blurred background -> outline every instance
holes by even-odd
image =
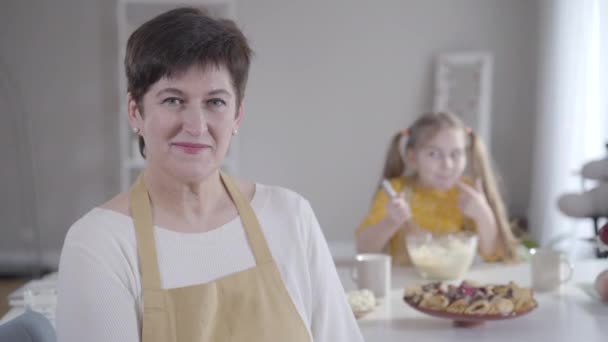
[[[604,157],[608,130],[608,108],[605,101],[608,52],[608,7],[605,0],[382,0],[376,1],[217,0],[186,2],[235,19],[255,50],[245,102],[246,117],[231,151],[231,170],[243,178],[291,188],[310,200],[335,255],[353,250],[354,230],[366,212],[378,183],[390,137],[434,106],[436,61],[441,54],[463,51],[486,51],[493,56],[488,146],[503,180],[503,189],[511,217],[526,220],[532,236],[541,244],[564,234],[588,236],[592,231],[589,221],[570,219],[559,213],[554,201],[561,192],[581,190],[581,179],[575,173],[586,160]],[[56,268],[65,234],[72,223],[92,208],[124,189],[132,172],[141,165],[134,160],[126,126],[122,58],[127,35],[140,21],[185,2],[149,0],[1,0],[0,13],[0,273],[8,274]]]

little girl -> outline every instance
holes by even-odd
[[[417,119],[412,126],[396,134],[391,141],[382,177],[388,180],[398,195],[392,199],[380,186],[371,205],[370,211],[356,231],[359,252],[376,252],[387,251],[397,264],[407,264],[408,260],[404,239],[405,235],[412,232],[413,227],[418,227],[437,235],[467,230],[474,230],[479,238],[479,254],[488,261],[512,260],[516,258],[516,242],[507,219],[504,204],[498,192],[495,176],[482,143],[471,129],[466,127],[458,117],[449,113],[427,113]]]

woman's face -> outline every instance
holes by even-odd
[[[163,172],[187,182],[200,181],[214,172],[221,166],[229,146],[233,132],[239,126],[243,113],[242,105],[236,108],[236,95],[228,70],[223,66],[217,67],[212,64],[205,68],[194,66],[181,73],[170,78],[164,77],[151,86],[142,98],[142,108],[139,108],[133,99],[129,98],[129,117],[132,127],[138,128],[145,141],[146,147],[146,156],[148,167],[160,168]]]
[[[413,165],[421,183],[425,186],[441,190],[447,190],[453,187],[462,175],[466,166],[466,141],[463,129],[455,128],[446,128],[440,130],[432,137],[419,146],[408,152],[408,161]]]

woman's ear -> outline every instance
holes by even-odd
[[[141,114],[140,109],[136,101],[132,96],[131,93],[128,93],[127,102],[128,112],[127,112],[130,125],[133,131],[142,131],[142,118]]]
[[[236,114],[235,119],[237,124],[240,125],[240,123],[244,115],[244,105],[242,101],[238,108]]]
[[[238,127],[239,128],[244,115],[244,106],[242,101],[238,108],[235,117],[235,125],[233,129],[233,131],[238,131]]]

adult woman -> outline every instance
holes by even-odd
[[[57,320],[58,336],[61,341],[308,341],[356,341],[362,339],[347,304],[326,244],[313,212],[306,200],[286,189],[236,180],[219,171],[232,135],[236,134],[244,113],[242,101],[249,68],[250,50],[245,38],[231,21],[214,19],[193,8],[181,8],[164,13],[142,25],[129,38],[125,62],[128,84],[128,109],[130,125],[139,136],[141,152],[147,160],[145,169],[131,189],[88,213],[70,228],[61,256]]]

